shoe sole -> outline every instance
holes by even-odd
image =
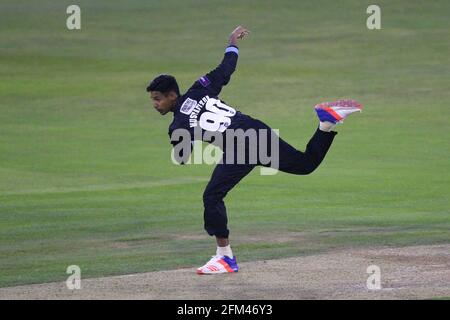
[[[358,112],[362,112],[362,105],[355,100],[336,100],[338,101],[328,102],[324,102],[317,105],[314,108],[317,112],[321,110],[324,112],[328,113],[336,120],[334,121],[340,122],[345,118],[341,116],[332,108],[347,109],[358,109],[354,112],[360,111]]]
[[[358,102],[355,100],[336,100],[338,101],[329,102],[325,102],[318,104],[313,108],[317,109],[321,109],[325,110],[332,107],[352,108],[356,108],[360,110],[362,110],[363,106]]]
[[[196,270],[196,274],[199,275],[209,275],[226,274],[230,274],[237,273],[238,271],[238,270],[230,272],[229,271],[223,272],[217,272],[205,273],[199,270]]]

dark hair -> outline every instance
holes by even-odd
[[[147,92],[154,91],[158,91],[164,94],[168,93],[171,91],[173,91],[177,93],[177,95],[180,95],[179,88],[176,80],[173,76],[165,74],[161,74],[152,80],[150,84],[147,86],[146,90]]]

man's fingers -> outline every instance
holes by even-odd
[[[242,34],[248,34],[251,32],[247,29],[243,28],[242,29],[238,31]]]
[[[241,39],[248,35],[250,32],[249,30],[242,26],[237,26],[233,31],[230,36],[230,43],[235,44],[236,44],[236,40]]]
[[[243,28],[243,29],[238,31],[238,37],[239,39],[243,38],[243,37],[248,35],[251,32],[248,30]]]
[[[244,33],[246,36],[249,32],[250,31],[246,28],[241,26],[239,26],[232,32],[239,35],[240,36]]]
[[[240,39],[241,39],[249,33],[241,33],[240,36],[239,34],[237,38]]]

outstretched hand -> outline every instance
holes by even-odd
[[[250,33],[250,32],[247,28],[240,26],[238,26],[238,27],[234,29],[232,33],[230,35],[229,41],[229,45],[232,45],[237,46],[237,41],[238,39],[242,39]]]

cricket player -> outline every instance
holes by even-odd
[[[176,79],[172,76],[163,74],[158,76],[150,82],[146,89],[149,94],[155,109],[162,115],[173,112],[173,120],[169,127],[169,136],[174,147],[180,142],[171,136],[178,130],[183,129],[190,133],[193,142],[194,136],[194,130],[199,128],[203,132],[213,132],[223,136],[225,141],[227,131],[238,129],[264,131],[269,132],[270,138],[263,140],[257,139],[256,143],[258,148],[264,147],[272,154],[278,154],[277,169],[283,172],[299,175],[306,175],[311,173],[320,165],[331,145],[337,132],[333,131],[337,123],[341,123],[346,117],[355,112],[361,111],[362,107],[359,103],[353,100],[342,100],[320,103],[314,107],[319,120],[318,127],[308,143],[304,152],[298,150],[280,138],[271,128],[261,121],[244,114],[222,101],[218,97],[223,87],[229,83],[231,76],[236,68],[239,52],[237,41],[249,35],[249,30],[244,27],[239,26],[232,32],[222,61],[215,69],[202,76],[181,96]],[[223,199],[231,189],[258,165],[272,167],[272,163],[263,163],[259,157],[251,163],[246,153],[244,163],[236,163],[236,155],[228,159],[227,155],[229,151],[224,150],[222,161],[217,164],[203,194],[204,214],[204,228],[209,235],[215,236],[217,244],[216,254],[204,265],[197,269],[197,274],[217,274],[238,272],[238,265],[229,243],[229,231],[227,227],[227,214]],[[274,136],[277,140],[276,149],[269,143]],[[252,145],[245,145],[244,150],[248,151]],[[183,154],[181,159],[186,159],[190,154]],[[202,141],[213,142],[207,138]],[[180,160],[181,165],[186,161]]]

